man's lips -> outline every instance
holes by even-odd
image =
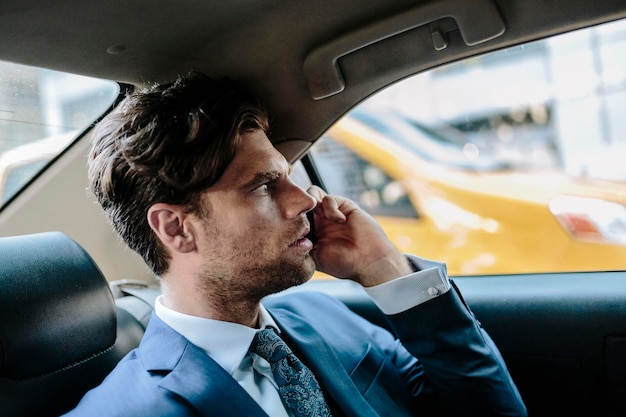
[[[290,247],[303,246],[311,246],[312,248],[312,243],[307,237],[307,236],[310,232],[310,231],[309,227],[306,227],[300,235],[289,245]]]

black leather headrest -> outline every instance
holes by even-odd
[[[116,337],[116,313],[114,301],[106,281],[89,255],[73,240],[58,231],[32,235],[0,238],[0,378],[14,380],[27,380],[62,371],[103,353],[112,348]]]

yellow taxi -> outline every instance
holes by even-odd
[[[475,147],[433,136],[435,132],[421,132],[431,136],[429,146],[428,139],[419,143],[420,131],[408,135],[401,132],[418,128],[404,120],[395,120],[400,126],[394,126],[389,119],[395,116],[354,111],[335,124],[313,150],[314,161],[321,171],[357,168],[349,175],[362,186],[325,184],[330,191],[346,194],[372,213],[401,250],[433,259],[445,260],[452,275],[587,270],[617,270],[626,268],[626,183],[573,176],[554,170],[529,170],[515,169],[484,156]],[[325,150],[344,146],[344,160],[327,160]]]

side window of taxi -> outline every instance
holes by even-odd
[[[626,269],[626,163],[611,155],[626,152],[626,21],[622,20],[511,48],[416,75],[377,94],[341,118],[313,147],[310,155],[327,190],[351,198],[376,217],[400,249],[433,259],[446,260],[451,275],[465,275]]]
[[[78,136],[110,107],[119,91],[118,85],[112,82],[20,65],[0,61],[0,210],[34,177],[42,170]]]
[[[386,173],[383,168],[369,161],[342,143],[333,139],[333,136],[325,136],[313,150],[317,166],[325,173],[332,172],[333,181],[329,182],[327,192],[345,196],[356,202],[371,214],[378,216],[416,217],[418,216],[409,199],[407,191],[402,182],[396,180]]]

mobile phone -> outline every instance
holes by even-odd
[[[310,231],[306,237],[310,240],[311,240],[315,245],[316,241],[314,230],[314,218],[313,209],[306,214],[309,221]]]

